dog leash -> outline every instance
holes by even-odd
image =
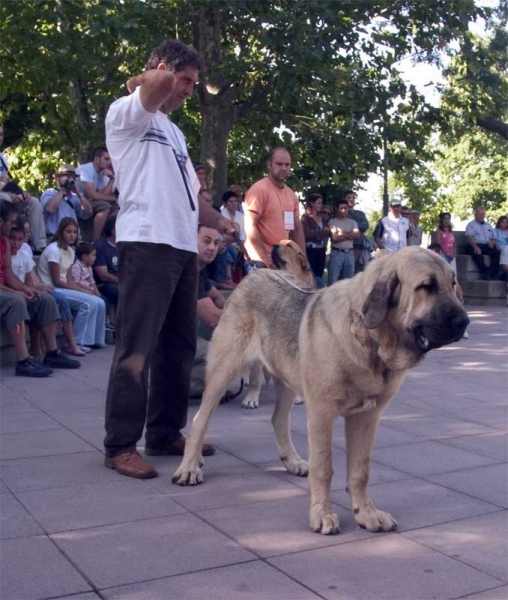
[[[304,289],[298,286],[291,281],[286,277],[284,276],[282,272],[275,270],[273,272],[283,279],[283,280],[294,288],[304,293],[310,294],[314,294],[318,291],[317,289],[309,290]]]

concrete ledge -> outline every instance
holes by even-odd
[[[461,286],[463,281],[480,280],[480,273],[473,260],[471,256],[463,254],[459,254],[456,256],[457,274]],[[490,257],[485,255],[485,263],[488,268],[490,265]]]
[[[461,281],[461,284],[465,298],[466,304],[480,304],[484,306],[505,306],[507,303],[507,282],[503,281],[485,281],[478,280],[474,281]]]

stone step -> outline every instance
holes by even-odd
[[[466,304],[473,304],[497,306],[503,306],[507,305],[507,281],[479,281],[462,281],[461,284]]]
[[[457,276],[462,286],[463,281],[473,280],[480,280],[480,273],[478,269],[471,256],[463,254],[459,254],[456,256]],[[486,266],[490,266],[490,259],[489,255],[484,257]]]

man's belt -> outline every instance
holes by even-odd
[[[334,247],[332,247],[332,251],[333,250],[340,252],[347,253],[351,251],[353,249],[341,249]]]

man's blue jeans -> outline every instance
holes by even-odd
[[[328,287],[339,280],[343,279],[352,278],[354,275],[354,269],[355,263],[353,250],[352,249],[347,252],[332,248],[328,266]]]

